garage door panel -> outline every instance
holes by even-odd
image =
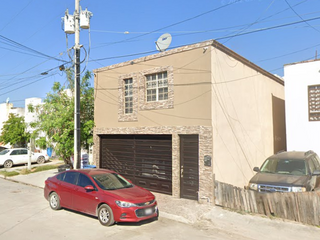
[[[99,137],[101,141],[100,163],[100,167],[114,170],[131,180],[135,184],[141,186],[153,191],[169,194],[172,194],[172,139],[171,135],[104,135]]]
[[[144,178],[136,177],[137,185],[138,185],[147,189],[156,189],[156,193],[157,192],[168,194],[169,192],[172,193],[172,182],[170,181],[165,181],[162,179],[157,179],[159,180]]]

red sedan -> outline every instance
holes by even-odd
[[[133,184],[120,175],[113,171],[102,169],[83,169],[79,170],[71,170],[63,172],[49,178],[45,181],[44,196],[49,202],[50,207],[54,210],[62,208],[70,209],[98,217],[101,224],[105,226],[109,226],[116,222],[137,222],[148,219],[158,217],[158,212],[157,203],[154,195],[146,189],[137,186]]]

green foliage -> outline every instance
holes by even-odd
[[[8,144],[15,146],[25,146],[27,142],[28,142],[30,138],[30,134],[26,132],[26,127],[27,127],[25,122],[24,117],[21,117],[15,114],[10,114],[8,120],[4,123],[0,137],[0,142],[4,142],[6,144],[10,143]]]
[[[42,137],[36,140],[36,145],[39,146],[40,149],[46,149],[47,145],[47,142],[45,137]]]
[[[73,78],[71,70],[66,69],[68,83],[68,90],[58,82],[55,82],[52,88],[52,92],[48,93],[43,105],[39,111],[38,121],[32,125],[36,127],[38,132],[41,131],[45,133],[47,137],[47,141],[42,140],[36,143],[44,147],[44,143],[49,147],[53,147],[55,151],[66,163],[70,163],[70,158],[73,154],[74,150],[74,113]],[[81,133],[80,138],[82,147],[87,148],[94,143],[92,139],[94,123],[93,118],[93,106],[94,102],[93,89],[90,85],[89,81],[92,75],[88,70],[81,80],[80,91],[80,123]]]
[[[0,171],[0,174],[6,177],[10,177],[14,176],[19,175],[19,172],[13,171],[9,171],[3,170],[5,171]]]
[[[33,168],[32,171],[32,172],[36,172],[45,171],[53,169],[57,169],[60,164],[58,165],[54,164],[56,165],[45,165]]]

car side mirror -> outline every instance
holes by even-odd
[[[320,170],[316,170],[311,174],[314,176],[319,176],[320,174]]]
[[[84,187],[86,191],[95,191],[95,188],[91,185],[86,186]]]
[[[259,167],[255,167],[254,166],[253,171],[257,172],[261,172],[260,171]]]

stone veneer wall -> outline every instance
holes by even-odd
[[[199,188],[198,201],[202,203],[209,203],[214,204],[214,184],[213,159],[211,162],[211,166],[204,166],[204,156],[210,156],[212,159],[213,153],[213,140],[212,127],[202,126],[176,126],[172,127],[169,126],[165,127],[148,127],[126,128],[94,128],[94,151],[93,160],[95,165],[99,168],[100,161],[100,140],[99,135],[110,134],[172,134],[172,196],[179,198],[180,196],[180,141],[179,134],[199,134]]]
[[[118,122],[129,122],[138,121],[138,111],[148,110],[153,109],[166,109],[173,108],[174,102],[174,90],[173,66],[167,66],[165,67],[158,67],[150,69],[123,75],[119,76],[118,83],[118,102],[119,106],[118,111]],[[146,75],[157,73],[161,72],[167,72],[168,88],[168,98],[167,100],[147,102],[146,99]],[[124,107],[125,100],[124,87],[124,79],[133,79],[133,114],[125,114]]]

